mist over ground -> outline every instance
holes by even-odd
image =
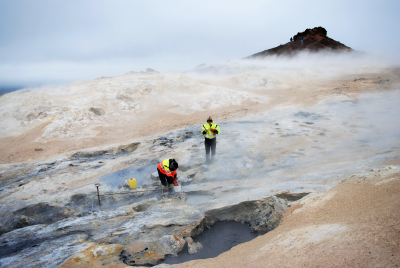
[[[77,81],[66,85],[31,88],[14,91],[0,97],[0,229],[0,264],[12,267],[30,267],[34,264],[71,266],[103,263],[116,263],[121,267],[133,264],[156,264],[168,255],[177,253],[187,248],[163,246],[190,243],[206,224],[212,225],[214,221],[235,221],[248,223],[253,230],[269,233],[245,245],[251,248],[260,239],[276,236],[278,247],[283,247],[277,254],[266,241],[257,251],[258,256],[274,258],[286,250],[293,250],[285,241],[297,241],[299,250],[310,250],[308,238],[302,234],[310,232],[320,240],[314,241],[313,256],[326,263],[333,260],[326,252],[334,247],[317,242],[341,240],[335,247],[349,246],[353,251],[335,251],[357,262],[369,262],[369,254],[363,253],[370,244],[378,251],[376,259],[387,266],[397,261],[392,243],[376,241],[375,237],[395,232],[399,198],[390,192],[399,179],[400,131],[398,122],[400,95],[400,68],[377,58],[358,53],[322,54],[302,54],[292,58],[268,58],[262,61],[234,61],[212,64],[204,64],[185,72],[173,71],[162,73],[149,69],[144,72],[133,72],[87,81]],[[160,184],[156,171],[157,164],[168,157],[179,161],[178,180],[184,192],[160,194]],[[217,155],[215,164],[205,166],[204,139],[199,130],[210,114],[222,130],[217,139]],[[365,187],[371,183],[368,193],[373,193],[375,197],[353,203],[354,197],[363,198],[366,191],[356,192],[357,187]],[[341,191],[351,191],[345,195],[349,200],[328,201],[341,196],[337,189],[345,183],[355,183]],[[138,190],[130,190],[125,182],[129,178],[137,178]],[[102,208],[96,202],[96,183],[100,183]],[[291,228],[284,227],[293,215],[300,217]],[[100,260],[90,252],[104,252]],[[234,257],[221,263],[239,263]],[[302,263],[310,263],[294,257],[289,259]],[[264,262],[254,267],[266,267]],[[372,225],[375,233],[368,231]],[[371,225],[364,222],[377,221]]]
[[[248,101],[255,103],[269,103],[269,90],[305,90],[309,88],[317,88],[319,84],[339,77],[378,72],[388,67],[386,60],[358,53],[339,54],[335,53],[304,53],[295,57],[289,58],[270,57],[264,60],[248,61],[244,60],[213,64],[204,64],[190,71],[182,72],[176,71],[163,73],[153,72],[132,72],[118,76],[87,81],[75,82],[69,85],[27,89],[11,93],[2,97],[0,131],[0,136],[4,137],[22,133],[45,122],[44,133],[37,139],[42,142],[95,136],[99,132],[94,129],[99,126],[116,126],[134,122],[139,123],[159,113],[165,112],[185,116],[190,116],[199,111],[203,112],[235,105],[241,105]],[[101,110],[101,117],[90,110],[95,108]]]
[[[400,242],[399,222],[400,142],[400,53],[398,1],[326,1],[321,5],[312,0],[276,2],[256,0],[240,1],[156,1],[122,0],[114,2],[100,0],[42,1],[17,0],[0,2],[0,267],[124,267],[132,265],[157,265],[167,256],[202,250],[195,237],[218,221],[234,221],[243,223],[262,235],[246,244],[237,246],[214,258],[179,265],[183,267],[267,267],[359,267],[393,267],[400,264],[398,249]],[[287,43],[296,33],[318,26],[326,28],[328,37],[338,41],[353,49],[350,53],[303,52],[291,57],[267,57],[261,60],[244,60],[250,55]],[[182,192],[162,193],[156,166],[168,157],[179,161],[178,177]],[[217,137],[217,155],[213,165],[205,164],[204,136],[199,131],[210,115],[222,130]],[[128,178],[137,178],[137,189],[129,189]]]
[[[116,3],[105,1],[78,1],[58,2],[42,0],[38,4],[28,0],[2,1],[0,7],[0,86],[10,86],[21,85],[27,87],[55,85],[70,83],[79,80],[92,80],[103,76],[108,77],[119,75],[132,71],[144,71],[147,67],[163,72],[174,70],[189,70],[202,63],[208,64],[230,60],[237,60],[261,51],[289,42],[290,37],[306,29],[321,26],[326,28],[330,37],[356,50],[386,58],[399,64],[400,60],[398,50],[400,39],[395,33],[399,31],[398,1],[358,1],[325,1],[323,5],[316,5],[314,1],[308,0],[299,3],[293,0],[283,3],[268,2],[257,0],[245,1],[194,1],[188,2],[176,0],[166,2],[152,1],[121,0]]]

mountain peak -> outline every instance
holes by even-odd
[[[245,58],[247,59],[262,58],[268,56],[292,56],[300,52],[307,51],[311,52],[328,51],[348,52],[353,50],[351,48],[327,36],[327,30],[320,26],[312,29],[307,29],[303,32],[299,32],[293,37],[293,41],[261,52],[252,55]]]

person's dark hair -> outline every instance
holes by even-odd
[[[174,160],[176,159],[171,159],[170,162],[170,170],[172,171],[176,171],[174,170],[178,169],[178,163]]]

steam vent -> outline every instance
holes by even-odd
[[[249,58],[260,58],[270,55],[292,55],[300,51],[341,51],[340,57],[335,53],[305,53],[300,58],[273,57],[262,60],[231,61],[204,64],[192,70],[159,72],[149,68],[144,72],[130,72],[116,76],[55,86],[17,90],[0,96],[0,268],[87,268],[102,267],[123,268],[130,267],[181,268],[250,267],[254,268],[299,267],[400,267],[400,123],[400,66],[379,65],[348,47],[328,37],[325,28],[317,27],[294,35],[294,41],[256,54]],[[175,180],[167,186],[160,169],[173,176],[173,166],[177,167]],[[206,155],[205,144],[212,144],[211,155]],[[180,165],[166,165],[173,158]],[[128,185],[135,179],[136,187]]]
[[[322,27],[316,27],[312,29],[307,29],[303,32],[299,32],[293,36],[293,41],[289,42],[290,36],[288,36],[288,43],[254,54],[245,59],[262,58],[268,56],[291,56],[299,52],[306,51],[315,52],[326,51],[349,52],[353,50],[349,47],[327,36],[327,30]],[[303,43],[300,41],[303,40]]]

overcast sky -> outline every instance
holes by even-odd
[[[290,37],[309,28],[321,26],[327,29],[328,36],[354,49],[389,58],[400,64],[400,0],[304,0],[268,1],[246,0],[211,0],[107,0],[0,0],[0,87],[16,85],[31,86],[70,82],[78,80],[90,80],[103,76],[114,76],[133,71],[144,71],[147,67],[163,72],[170,70],[189,70],[203,63],[213,63],[239,59],[250,55],[288,42]]]

